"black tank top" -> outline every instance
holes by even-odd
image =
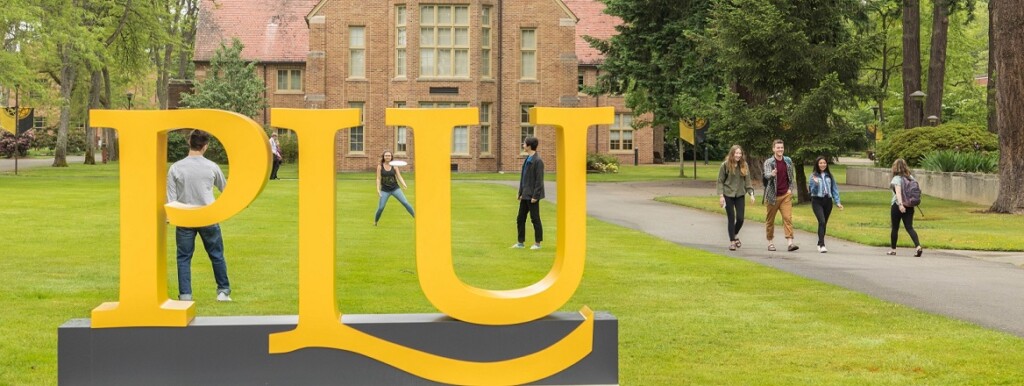
[[[383,165],[380,172],[381,178],[381,190],[389,192],[396,190],[399,187],[397,181],[395,168],[393,166],[390,170],[386,170]]]

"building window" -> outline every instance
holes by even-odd
[[[469,128],[466,126],[457,126],[453,128],[452,137],[452,155],[469,155],[469,142],[468,138]],[[420,108],[461,108],[468,107],[468,103],[436,102],[420,102],[419,104]]]
[[[406,6],[398,6],[396,9],[396,61],[396,76],[401,77],[406,77],[406,64],[407,28],[406,30],[407,20]]]
[[[349,108],[355,108],[360,110],[360,125],[349,129],[349,152],[360,154],[364,153],[364,135],[365,119],[366,115],[365,110],[365,102],[349,102]]]
[[[33,121],[33,126],[31,126],[35,129],[40,129],[45,127],[46,125],[46,117],[44,116],[34,116]]]
[[[303,90],[302,75],[302,70],[296,69],[282,69],[277,71],[277,92],[300,92]]]
[[[405,154],[408,150],[409,128],[406,126],[395,126],[395,154]],[[405,108],[407,103],[403,102],[395,102],[394,104],[395,108]]]
[[[420,77],[469,77],[469,5],[426,5],[420,7]]]
[[[521,79],[537,79],[537,37],[535,29],[523,29],[521,32],[521,45],[520,49],[521,53]]]
[[[349,62],[349,77],[354,78],[365,78],[366,47],[365,44],[365,26],[351,26],[349,29],[349,49],[350,53]]]
[[[578,74],[578,80],[577,78],[578,86],[578,92],[582,93],[585,85],[584,76],[582,72]]]
[[[632,124],[633,118],[630,113],[616,113],[613,125],[610,129],[610,150],[619,150],[621,151],[633,149],[633,129]]]
[[[491,115],[492,103],[486,102],[481,102],[479,110],[479,119],[480,123],[479,132],[479,153],[482,155],[489,155],[491,152],[490,136],[491,138]]]
[[[530,124],[529,119],[529,109],[534,107],[534,104],[521,104],[521,113],[520,122],[521,132],[521,136],[520,145],[524,142],[527,137],[535,136],[535,127]]]
[[[492,38],[491,31],[491,14],[492,6],[483,6],[481,13],[481,61],[480,72],[482,78],[492,78],[491,63],[491,42]]]

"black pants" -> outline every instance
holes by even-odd
[[[734,241],[738,240],[738,234],[744,223],[745,199],[744,201],[745,196],[733,197],[725,196],[725,208],[727,216],[727,224],[730,241]]]
[[[828,221],[833,208],[831,197],[811,197],[811,203],[812,209],[818,223],[818,228],[817,232],[818,238],[817,246],[825,246],[824,239]]]
[[[918,236],[913,227],[913,219],[915,211],[915,208],[911,207],[907,207],[905,213],[900,212],[898,204],[893,204],[891,207],[891,248],[896,249],[898,237],[899,226],[901,219],[916,248],[920,245]]]
[[[282,160],[276,157],[278,156],[272,155],[273,160],[273,164],[272,169],[270,176],[270,179],[278,179],[277,174],[279,168]]]
[[[541,218],[540,219],[539,201],[531,203],[531,200],[527,199],[523,200],[520,200],[519,210],[517,220],[518,240],[519,244],[525,242],[526,236],[525,224],[527,214],[528,212],[535,232],[535,242],[540,244],[543,240],[543,232]]]

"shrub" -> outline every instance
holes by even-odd
[[[171,163],[187,157],[189,150],[187,136],[191,133],[192,129],[182,129],[168,132],[167,147],[167,161]],[[224,148],[216,138],[211,136],[208,149],[204,156],[208,159],[219,164],[228,164],[228,159]]]
[[[923,158],[920,165],[927,170],[941,172],[966,172],[995,173],[998,168],[998,153],[966,152],[961,152],[949,150],[943,150],[930,153]]]
[[[31,129],[20,136],[16,136],[6,131],[0,131],[0,157],[5,158],[10,158],[14,156],[16,151],[19,158],[27,156],[30,147],[34,138],[34,134]]]
[[[994,151],[998,150],[998,136],[981,127],[952,123],[933,127],[922,127],[905,130],[897,130],[888,135],[886,139],[877,145],[876,164],[882,167],[889,167],[898,158],[904,158],[910,166],[919,166],[925,155],[938,150],[955,150]]]
[[[278,139],[281,153],[284,163],[292,163],[297,162],[299,154],[299,150],[297,137],[290,133],[288,134],[279,134]]]
[[[588,154],[587,159],[587,170],[602,173],[618,173],[619,161],[616,157],[610,155],[596,154]]]
[[[32,144],[32,147],[54,150],[56,146],[57,128],[45,128],[43,129],[35,129],[31,130],[35,135],[35,139]],[[68,133],[68,142],[66,150],[68,154],[82,154],[85,150],[85,132],[84,128],[69,128]]]

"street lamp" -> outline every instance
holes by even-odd
[[[937,126],[939,119],[938,117],[934,115],[931,115],[926,118],[930,125],[933,126]]]
[[[914,92],[910,95],[911,99],[918,105],[919,109],[919,118],[917,122],[914,123],[917,125],[923,124],[924,119],[924,114],[923,107],[925,96],[927,95],[923,92],[919,90]]]
[[[132,108],[132,102],[134,94],[131,92],[127,92],[126,95],[128,106],[128,110],[131,110]]]

